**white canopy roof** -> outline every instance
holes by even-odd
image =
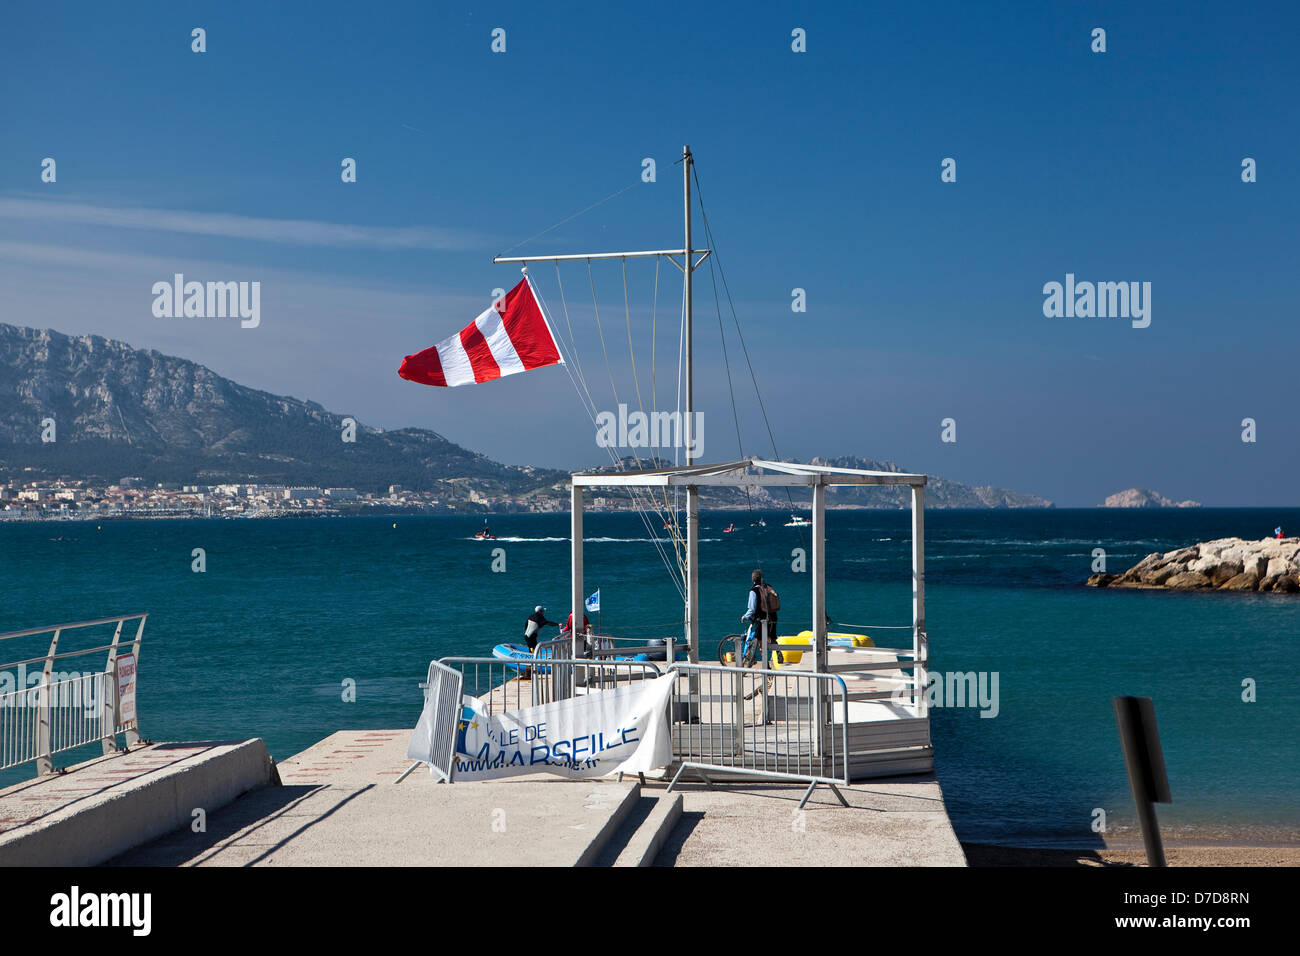
[[[925,486],[927,479],[925,475],[827,466],[748,458],[726,463],[702,464],[664,469],[609,473],[586,472],[572,474],[574,486],[601,487],[631,486],[636,487],[738,486],[893,485]],[[750,473],[749,469],[758,469],[759,474]]]

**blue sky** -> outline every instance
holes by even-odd
[[[970,483],[1006,486],[1084,507],[1135,484],[1217,505],[1293,505],[1300,463],[1295,286],[1300,203],[1296,44],[1300,16],[1292,5],[1089,3],[649,6],[354,4],[138,4],[9,5],[0,18],[0,321],[111,337],[193,359],[247,385],[313,400],[378,427],[425,426],[500,460],[571,468],[604,461],[567,375],[557,368],[451,391],[397,379],[400,359],[457,331],[519,274],[491,257],[627,185],[636,187],[516,250],[514,254],[637,249],[680,244],[680,146],[693,146],[708,213],[782,456],[860,454]],[[261,281],[262,323],[256,330],[218,319],[155,319],[150,286],[177,271],[192,279]],[[1122,319],[1044,318],[1042,285],[1070,272],[1082,280],[1151,282],[1152,325],[1138,330]],[[697,375],[708,459],[737,454],[708,270],[696,273]],[[582,265],[562,272],[583,364],[599,407],[614,407]],[[603,327],[622,401],[633,394],[619,265],[595,266]],[[647,392],[654,264],[628,263],[631,321],[642,386]],[[658,393],[672,392],[680,280],[663,265],[657,321]],[[746,453],[771,453],[734,339],[729,340]],[[539,266],[536,279],[557,310],[555,271]],[[638,183],[643,157],[657,159],[658,182]],[[340,183],[341,158],[357,159],[358,182]],[[207,29],[207,53],[190,52],[190,30]],[[940,442],[940,420],[957,419],[957,443]],[[40,182],[40,161],[56,158],[58,182]],[[1257,160],[1258,182],[1241,182],[1242,158]],[[1258,442],[1240,441],[1244,417],[1258,421]],[[1090,51],[1093,27],[1106,29],[1107,53]],[[939,181],[944,157],[957,160],[957,182]],[[490,52],[492,28],[506,29],[506,53]],[[807,30],[807,53],[790,51],[793,28]],[[807,313],[790,311],[793,288],[807,290]]]

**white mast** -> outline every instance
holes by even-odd
[[[709,249],[692,249],[692,217],[690,184],[694,159],[688,144],[684,145],[682,154],[684,199],[684,245],[682,249],[665,249],[625,252],[499,257],[494,257],[493,263],[518,263],[664,256],[684,273],[684,317],[685,421],[683,432],[686,448],[686,463],[688,467],[694,462],[693,327],[692,277],[695,270],[712,253]],[[699,663],[698,486],[687,487],[687,545],[685,634],[691,662]],[[572,603],[575,636],[583,612],[581,511],[583,502],[581,488],[575,484],[572,495],[573,518]],[[695,253],[699,253],[699,261],[692,261]]]
[[[693,268],[687,268],[684,273],[685,373],[685,426],[686,464],[688,468],[694,463],[693,436],[693,301],[692,288]],[[688,144],[683,149],[684,215],[684,257],[688,264],[692,258],[692,215],[690,181],[693,158]]]
[[[689,145],[683,145],[684,218],[684,268],[685,382],[685,424],[686,464],[689,469],[694,461],[693,418],[693,310],[692,279],[694,268],[692,264],[692,213],[690,185],[693,161]],[[687,595],[684,627],[690,663],[699,663],[699,584],[698,561],[699,515],[698,486],[690,485],[687,489],[687,536],[686,581]]]

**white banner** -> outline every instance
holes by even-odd
[[[453,779],[459,781],[489,779],[543,771],[571,778],[597,777],[617,772],[634,773],[665,769],[672,762],[672,748],[667,717],[667,702],[676,676],[671,674],[548,704],[489,716],[480,699],[464,695],[462,713],[457,732]]]

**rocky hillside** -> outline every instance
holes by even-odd
[[[394,483],[415,489],[444,490],[453,498],[448,482],[457,479],[482,494],[522,494],[549,488],[568,479],[564,472],[504,465],[463,448],[432,431],[414,428],[388,431],[357,424],[355,443],[342,441],[343,415],[327,411],[319,404],[244,387],[193,362],[94,336],[77,336],[0,324],[0,475],[25,480],[62,475],[113,480],[129,474],[151,482],[196,482],[208,484],[229,481],[354,487],[377,492]],[[42,421],[55,420],[56,442],[42,443]]]
[[[1227,591],[1300,592],[1300,537],[1251,541],[1238,538],[1228,538],[1197,544],[1165,553],[1152,553],[1132,568],[1119,575],[1097,574],[1088,579],[1087,585],[1097,587],[1162,588],[1188,590],[1218,589]]]
[[[1111,508],[1178,508],[1201,507],[1201,503],[1191,500],[1175,501],[1149,489],[1131,488],[1106,497],[1102,507]]]
[[[432,431],[415,428],[386,431],[357,424],[355,443],[341,441],[344,417],[312,402],[247,388],[193,362],[92,335],[78,336],[0,324],[0,478],[26,481],[63,476],[114,481],[129,474],[145,481],[209,484],[235,482],[352,487],[378,493],[391,484],[489,503],[501,497],[566,499],[567,472],[502,464],[463,448]],[[1047,499],[994,487],[973,487],[931,476],[926,495],[927,507],[966,508],[1052,507]],[[709,489],[700,495],[704,506],[788,509],[790,501],[782,490],[754,486],[747,490]],[[898,486],[830,489],[827,502],[832,506],[906,508],[909,490]],[[857,457],[812,460],[819,464],[898,472],[905,470],[893,463]],[[53,418],[58,440],[41,442],[42,422]],[[793,503],[801,507],[810,499],[806,492],[792,491]],[[639,467],[655,466],[642,458]]]

